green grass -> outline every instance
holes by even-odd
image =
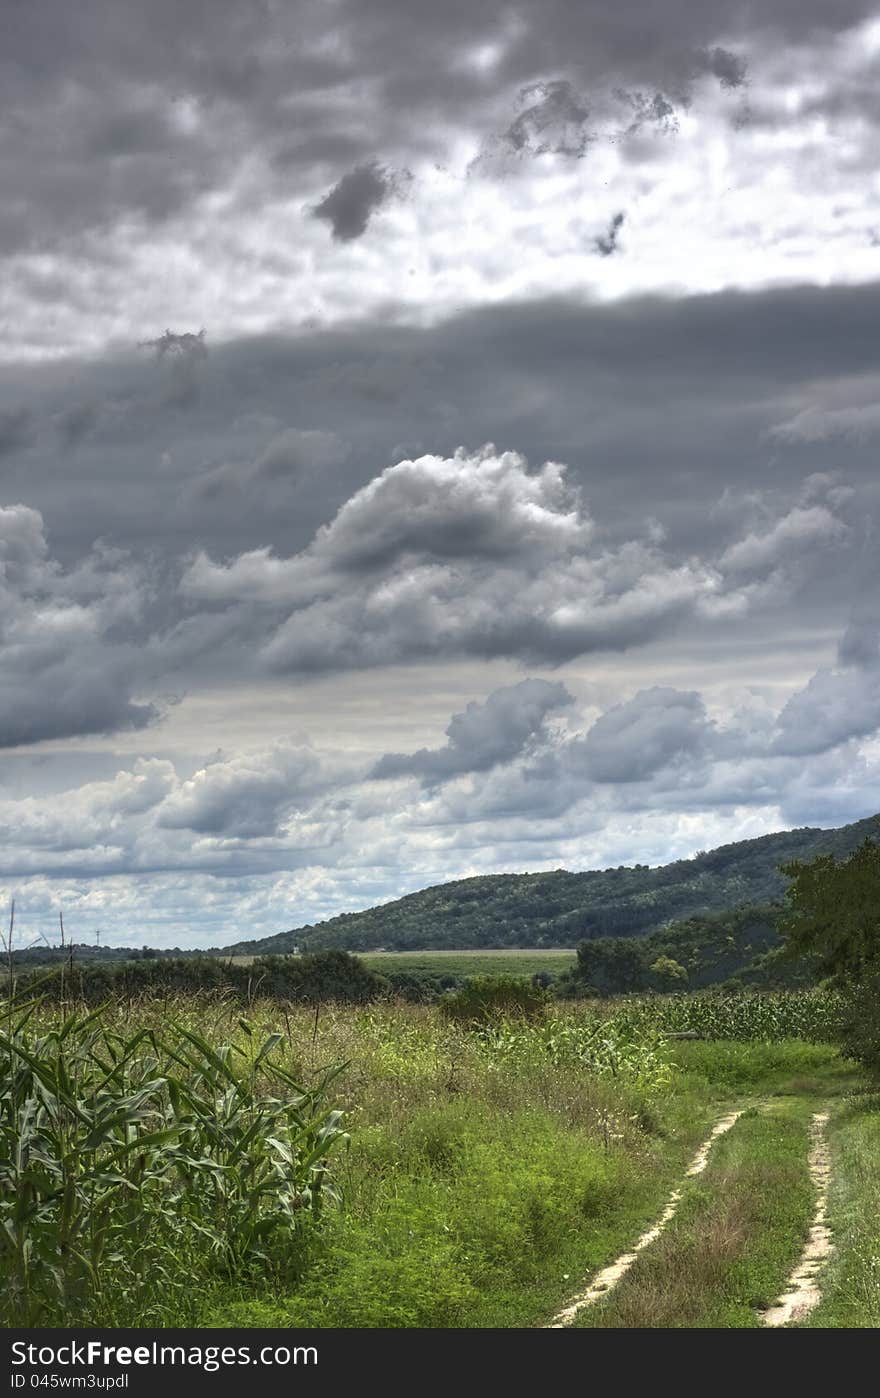
[[[738,1192],[747,1203],[766,1191],[768,1213],[751,1224],[742,1288],[757,1296],[803,1224],[799,1181],[806,1162],[805,1121],[817,1099],[837,1101],[842,1131],[857,1077],[830,1046],[793,1039],[664,1041],[657,1024],[658,1002],[556,1005],[541,1024],[501,1022],[476,1030],[445,1021],[434,1006],[307,1007],[261,1001],[250,1007],[246,1028],[236,1003],[220,995],[171,995],[108,1005],[105,1024],[128,1039],[143,1029],[167,1038],[172,1022],[216,1047],[225,1044],[246,1073],[249,1112],[258,1119],[261,1094],[272,1095],[271,1076],[255,1065],[257,1047],[272,1036],[278,1068],[309,1089],[335,1064],[343,1064],[328,1104],[342,1111],[351,1146],[334,1150],[330,1175],[340,1198],[291,1249],[238,1250],[234,1266],[219,1266],[208,1247],[175,1259],[175,1288],[152,1287],[149,1316],[127,1306],[125,1324],[179,1324],[181,1287],[185,1283],[186,1324],[365,1328],[527,1327],[541,1325],[595,1272],[627,1248],[656,1218],[710,1124],[731,1105],[762,1098],[772,1113],[743,1122],[718,1147],[711,1166],[728,1172],[707,1196],[695,1189],[691,1216],[712,1218],[713,1200]],[[692,1323],[745,1324],[726,1293]],[[78,1302],[76,1324],[115,1323],[106,1285],[101,1309]],[[743,1000],[741,1024],[733,1004],[723,1014],[739,1035],[756,1023],[754,1002]],[[33,1025],[41,1033],[65,1024],[65,1008],[43,1006]],[[63,1299],[40,1323],[71,1324]],[[760,1253],[758,1234],[767,1234],[772,1256]],[[745,1143],[742,1160],[731,1153],[736,1138]],[[173,1239],[174,1230],[154,1230],[156,1240]],[[774,1013],[772,1023],[780,1033],[787,1020]],[[776,1146],[761,1133],[778,1128]],[[857,1214],[864,1190],[848,1206]],[[868,1172],[868,1146],[859,1158]]]
[[[296,1292],[283,1299],[215,1303],[210,1321],[218,1325],[292,1327],[391,1328],[523,1327],[563,1299],[576,1278],[622,1248],[648,1221],[681,1169],[697,1135],[705,1126],[704,1112],[690,1110],[687,1127],[673,1139],[633,1140],[636,1133],[606,1142],[587,1126],[571,1130],[554,1112],[531,1107],[492,1113],[472,1102],[443,1104],[421,1112],[392,1137],[380,1128],[365,1132],[351,1162],[353,1190],[348,1213],[328,1235],[326,1247]]]
[[[827,1044],[807,1043],[795,1039],[774,1043],[760,1042],[751,1044],[735,1041],[720,1040],[708,1042],[690,1041],[674,1042],[671,1047],[671,1059],[693,1084],[701,1079],[706,1093],[719,1100],[739,1099],[752,1094],[809,1094],[825,1096],[850,1090],[858,1079],[852,1066]]]
[[[797,1252],[811,1196],[806,1171],[806,1126],[814,1090],[832,1094],[854,1078],[832,1048],[796,1042],[756,1046],[750,1070],[737,1072],[737,1087],[712,1081],[728,1047],[743,1064],[748,1046],[690,1042],[676,1046],[681,1068],[663,1092],[640,1104],[620,1086],[603,1100],[584,1076],[561,1067],[551,1077],[520,1057],[516,1075],[500,1075],[489,1092],[485,1081],[468,1079],[467,1095],[430,1105],[410,1119],[376,1121],[353,1140],[346,1211],[331,1230],[323,1252],[295,1293],[273,1300],[226,1297],[206,1317],[214,1325],[334,1327],[516,1327],[540,1325],[594,1272],[613,1259],[655,1220],[723,1101],[757,1092],[780,1095],[772,1125],[762,1118],[758,1136],[769,1136],[769,1175],[781,1164],[785,1167],[766,1203],[765,1216],[777,1209],[787,1251],[770,1280],[781,1279],[792,1251]],[[751,1184],[759,1196],[766,1178],[759,1168]],[[790,1168],[806,1186],[792,1195]],[[547,1106],[536,1107],[543,1092]]]
[[[829,1220],[835,1249],[821,1277],[823,1300],[802,1324],[811,1328],[880,1328],[880,1097],[875,1091],[857,1093],[838,1104],[831,1117],[829,1131],[832,1159],[832,1171],[829,1195]]]

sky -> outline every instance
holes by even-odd
[[[489,0],[481,5],[414,0],[6,0],[0,81],[0,908],[15,899],[17,944],[58,939],[58,910],[75,941],[196,948],[263,936],[476,874],[665,863],[731,841],[804,825],[837,826],[880,810],[880,172],[880,8],[860,0],[616,0]]]

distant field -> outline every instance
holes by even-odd
[[[452,950],[354,953],[367,965],[381,973],[400,971],[468,976],[500,974],[530,976],[543,971],[559,974],[576,964],[576,954],[573,948],[483,950]],[[255,959],[252,955],[221,956],[217,959],[243,966],[251,964]],[[45,965],[33,963],[19,971],[33,972],[46,969]],[[124,958],[112,961],[114,966],[121,965]],[[6,969],[0,963],[0,981]]]
[[[543,971],[561,973],[576,963],[576,952],[572,949],[510,949],[494,951],[478,950],[459,950],[419,952],[374,952],[362,954],[360,959],[373,969],[381,973],[397,971],[436,973],[473,976],[477,975],[506,974],[530,976]]]
[[[455,975],[511,974],[529,976],[542,971],[560,973],[576,963],[576,951],[569,948],[488,950],[441,950],[401,952],[354,952],[365,964],[382,973],[397,971],[440,973]],[[239,955],[224,959],[240,965],[250,964],[255,958],[251,956]]]

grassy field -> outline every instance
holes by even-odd
[[[408,971],[416,973],[447,974],[455,976],[506,975],[532,976],[541,972],[560,974],[574,967],[577,958],[574,949],[518,949],[493,951],[374,952],[361,954],[361,960],[377,972]]]
[[[808,1119],[818,1105],[830,1106],[834,1167],[831,1209],[837,1244],[822,1305],[807,1323],[864,1327],[878,1323],[878,1101],[825,1037],[834,1009],[815,995],[728,999],[722,1012],[700,998],[556,1006],[536,1024],[500,1021],[473,1028],[447,1022],[435,1008],[403,1005],[306,1009],[261,1002],[245,1014],[224,998],[184,996],[109,1006],[95,1018],[45,1006],[19,1027],[7,1021],[0,1042],[6,1060],[0,1126],[3,1272],[15,1281],[4,1293],[0,1322],[29,1324],[367,1327],[533,1327],[543,1325],[589,1276],[626,1249],[655,1219],[718,1115],[735,1107],[746,1113],[713,1150],[705,1175],[685,1184],[677,1216],[608,1299],[576,1320],[585,1326],[737,1328],[760,1323],[760,1309],[778,1295],[806,1234],[812,1199],[806,1168]],[[705,1041],[669,1040],[678,1023],[687,1029],[697,1015]],[[31,1163],[13,1148],[26,1137]]]
[[[573,967],[577,959],[575,949],[544,948],[489,951],[479,950],[388,952],[381,951],[358,953],[361,960],[372,969],[380,973],[403,971],[419,974],[446,974],[457,977],[503,974],[530,977],[540,972],[559,974]],[[235,956],[228,959],[235,964],[248,965],[254,960],[254,956]]]

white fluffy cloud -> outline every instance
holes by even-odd
[[[284,818],[309,797],[314,798],[320,782],[320,762],[314,751],[305,744],[284,743],[258,753],[239,756],[203,767],[181,785],[163,804],[157,822],[162,828],[187,830],[203,835],[251,839],[281,834]]]
[[[268,635],[262,650],[263,664],[276,671],[328,671],[386,664],[427,656],[508,656],[530,663],[560,663],[594,650],[622,649],[648,641],[685,620],[742,616],[819,542],[833,546],[846,537],[845,525],[827,506],[797,507],[762,531],[734,542],[717,560],[665,555],[659,541],[633,540],[614,546],[605,545],[561,463],[548,463],[534,471],[520,454],[487,447],[475,454],[460,448],[452,458],[426,456],[396,463],[351,497],[304,551],[284,559],[260,548],[221,564],[200,553],[184,573],[180,590],[190,602],[237,611],[242,605],[259,606]]]

